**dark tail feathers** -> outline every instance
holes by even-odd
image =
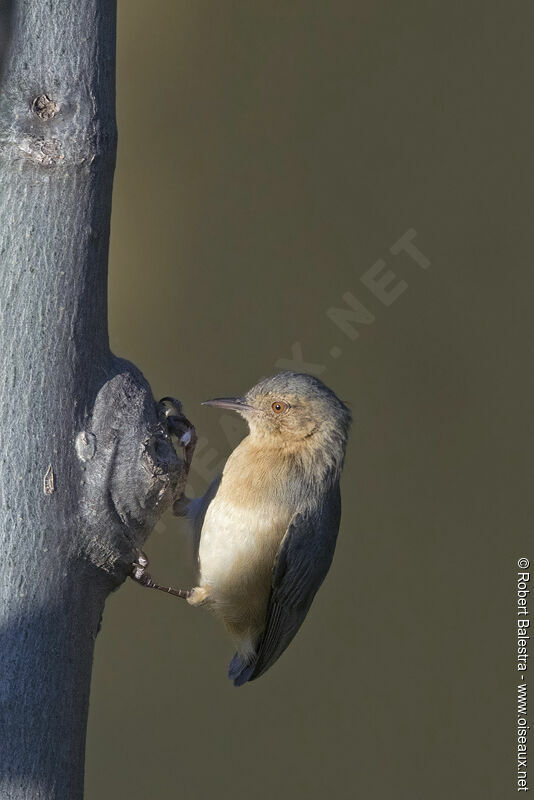
[[[252,677],[255,666],[255,661],[245,661],[236,652],[229,666],[228,676],[234,683],[237,687],[241,686],[253,678]]]

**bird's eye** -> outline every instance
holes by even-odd
[[[284,402],[285,401],[277,401],[273,402],[271,407],[274,412],[277,413],[283,413],[289,409],[289,404]]]

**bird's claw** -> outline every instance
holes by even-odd
[[[172,397],[164,397],[158,402],[162,409],[166,424],[170,435],[176,437],[180,445],[184,450],[184,457],[186,472],[188,473],[192,460],[197,440],[197,436],[194,426],[183,413],[180,401]]]

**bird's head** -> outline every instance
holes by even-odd
[[[203,404],[234,410],[244,417],[249,425],[251,437],[258,440],[265,446],[281,446],[287,449],[309,448],[314,450],[328,448],[335,450],[335,461],[342,460],[351,419],[350,411],[334,392],[317,378],[307,374],[291,372],[283,372],[260,381],[242,397],[216,398]]]

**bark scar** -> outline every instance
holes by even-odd
[[[98,390],[91,410],[75,440],[83,489],[79,510],[86,532],[85,554],[93,565],[119,580],[124,579],[138,555],[148,535],[162,514],[183,492],[187,470],[186,465],[173,446],[169,423],[160,404],[156,403],[147,382],[134,366],[120,359],[114,359],[111,373]]]
[[[32,105],[32,110],[41,120],[46,121],[54,117],[59,112],[59,105],[54,101],[50,99],[47,95],[43,93],[34,99]]]
[[[43,481],[43,491],[45,495],[50,495],[54,493],[55,489],[55,477],[51,463],[47,469],[44,476]]]

